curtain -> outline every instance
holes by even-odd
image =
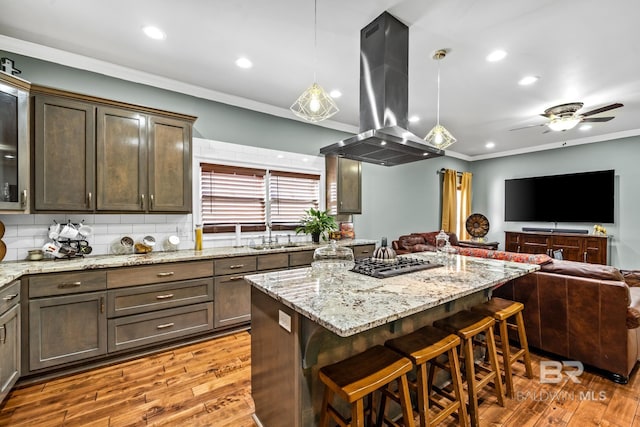
[[[443,180],[442,203],[442,210],[441,229],[447,232],[456,233],[457,217],[457,173],[455,170],[445,169]]]
[[[460,233],[458,234],[459,240],[469,240],[471,236],[467,233],[465,224],[468,217],[471,213],[472,182],[472,174],[468,172],[464,172],[461,177],[460,192],[460,197],[459,216],[458,221]]]

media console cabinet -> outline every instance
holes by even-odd
[[[505,243],[506,251],[536,254],[546,254],[553,257],[556,251],[561,251],[562,259],[566,260],[605,265],[608,263],[608,254],[609,236],[604,236],[585,234],[558,232],[537,232],[525,231],[519,232],[507,231],[505,234]]]

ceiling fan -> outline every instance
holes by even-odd
[[[581,102],[574,102],[554,106],[547,109],[540,115],[550,120],[546,123],[535,125],[531,125],[509,130],[518,130],[532,127],[543,126],[549,126],[543,133],[554,131],[565,131],[573,128],[580,123],[585,122],[606,122],[613,119],[613,116],[601,117],[589,117],[591,116],[624,106],[620,103],[612,104],[579,114],[578,111],[585,105]]]

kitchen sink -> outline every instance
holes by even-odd
[[[263,244],[265,245],[260,244],[253,246],[248,247],[255,250],[263,250],[274,249],[289,248],[294,247],[307,246],[311,244],[307,242],[298,242],[296,243],[281,243]]]

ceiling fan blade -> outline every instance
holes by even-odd
[[[586,118],[582,120],[580,121],[582,122],[606,122],[611,120],[615,117],[611,116],[610,117],[606,117],[590,118]]]
[[[552,132],[552,130],[550,129],[548,129],[543,132],[542,133],[544,134]]]
[[[511,131],[512,131],[524,129],[535,127],[543,126],[547,125],[544,123],[543,124],[539,124],[529,125],[517,128],[511,129],[508,130]]]
[[[602,107],[583,113],[581,113],[581,116],[585,117],[600,113],[614,109],[619,108],[623,106],[623,104],[619,103],[615,103]]]

